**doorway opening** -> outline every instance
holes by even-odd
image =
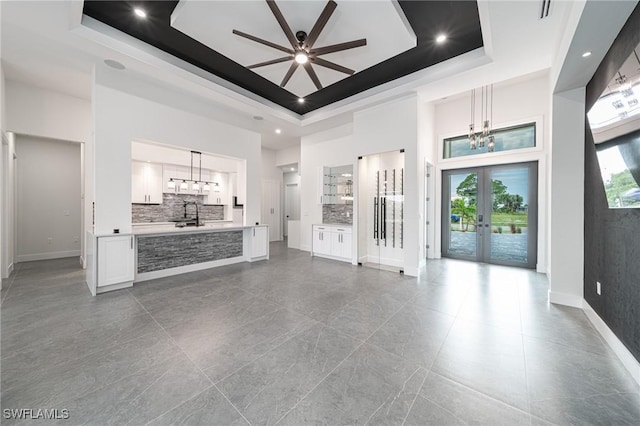
[[[511,266],[516,266],[533,269],[537,262],[537,162],[524,163],[451,170],[443,171],[442,230],[442,255],[446,257]]]

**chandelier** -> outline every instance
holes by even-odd
[[[493,85],[481,87],[481,100],[480,123],[482,123],[482,129],[476,133],[475,129],[476,107],[476,93],[477,89],[474,88],[471,93],[470,119],[468,139],[470,149],[474,150],[478,148],[483,148],[486,144],[488,152],[493,152],[495,149],[495,138],[492,132],[491,124],[492,120],[493,102]]]

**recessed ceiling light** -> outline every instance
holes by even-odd
[[[281,134],[281,129],[277,128],[279,129],[275,129],[275,133],[277,134]]]
[[[303,104],[305,101],[305,99],[301,97],[299,98],[298,99],[298,103]]]
[[[436,37],[435,41],[438,43],[442,43],[446,41],[447,40],[447,36],[444,34],[440,34]]]
[[[146,12],[142,9],[137,7],[133,9],[135,10],[134,11],[135,15],[139,17],[140,18],[146,18],[147,16]]]
[[[291,166],[290,171],[295,171],[295,169],[296,168],[292,167]]]
[[[308,60],[308,58],[307,54],[303,52],[300,52],[295,55],[295,59],[297,63],[301,64],[305,64]]]
[[[582,56],[584,58],[588,57],[593,53],[589,51],[587,51],[583,53]]]
[[[105,59],[104,62],[106,65],[112,68],[119,70],[124,70],[125,68],[125,66],[121,63],[115,60],[111,59]]]

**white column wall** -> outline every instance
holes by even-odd
[[[549,300],[554,303],[582,308],[584,267],[584,165],[585,87],[553,94],[551,164],[550,229],[551,239],[550,243]]]
[[[246,180],[238,178],[239,185],[246,184],[245,223],[260,222],[261,184],[261,139],[259,134],[222,123],[154,100],[155,93],[161,100],[161,89],[151,88],[146,93],[150,98],[133,96],[127,87],[133,84],[137,90],[146,83],[142,80],[126,79],[126,73],[120,78],[117,73],[100,68],[96,70],[93,104],[94,126],[94,182],[95,204],[95,234],[111,234],[115,228],[122,233],[131,232],[131,140],[144,140],[237,158],[246,161]],[[189,102],[187,97],[178,101]]]
[[[318,197],[321,192],[319,179],[320,171],[325,166],[337,166],[352,165],[355,171],[357,159],[354,148],[351,124],[309,136],[303,137],[301,142],[300,167],[300,201],[301,207],[300,230],[300,250],[311,251],[312,224],[322,223],[322,206]],[[354,235],[357,222],[357,215],[354,210]],[[354,172],[354,188],[357,188],[356,176]]]
[[[418,276],[420,261],[419,257],[420,249],[420,217],[419,206],[420,202],[418,179],[419,172],[418,167],[418,100],[417,95],[413,94],[406,97],[377,106],[354,114],[353,138],[356,155],[361,156],[403,149],[405,150],[404,243],[404,274],[411,276]],[[359,213],[355,212],[353,216],[357,217]],[[358,187],[354,181],[354,188]]]

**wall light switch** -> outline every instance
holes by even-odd
[[[64,210],[64,215],[66,216],[70,216],[70,210]]]
[[[598,295],[601,295],[601,284],[598,280],[596,283],[596,290]]]
[[[52,243],[52,239],[53,238],[49,237],[47,239],[48,244],[51,244]]]

